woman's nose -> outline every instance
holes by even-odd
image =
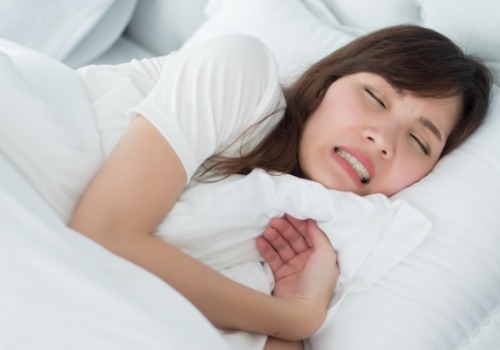
[[[375,147],[376,151],[385,159],[391,159],[394,155],[396,151],[396,142],[395,138],[394,133],[389,130],[389,128],[379,129],[372,128],[374,129],[366,129],[363,134],[363,138]]]

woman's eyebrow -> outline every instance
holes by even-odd
[[[423,125],[426,128],[431,131],[432,135],[433,133],[439,141],[442,142],[442,135],[440,131],[436,125],[429,119],[423,116],[422,115],[419,119],[419,123]],[[392,85],[391,84],[391,88],[395,91],[396,94],[400,96],[404,96],[404,91],[401,89]]]
[[[419,118],[419,122],[425,127],[429,130],[437,137],[439,141],[442,141],[442,137],[441,133],[437,127],[431,120],[423,116]]]

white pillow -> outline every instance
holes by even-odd
[[[123,32],[133,13],[137,0],[43,0],[1,0],[0,5],[0,13],[4,14],[0,26],[0,36],[9,40],[44,53],[52,57],[65,62],[73,67],[77,67],[88,63],[100,55],[112,45]]]
[[[328,325],[310,340],[314,349],[455,349],[461,344],[465,347],[469,339],[485,328],[487,333],[482,345],[476,349],[496,349],[500,343],[500,295],[498,291],[500,284],[500,216],[498,210],[500,203],[500,149],[496,141],[500,132],[500,94],[497,89],[486,123],[461,147],[444,158],[428,176],[418,183],[394,196],[407,201],[427,215],[433,223],[433,228],[419,246],[394,269],[368,291],[346,297],[335,316]],[[497,329],[490,333],[489,328]]]
[[[495,349],[500,343],[500,236],[500,216],[496,212],[500,206],[500,149],[496,141],[500,132],[500,98],[497,90],[486,122],[476,134],[461,147],[444,158],[429,176],[395,196],[406,200],[426,214],[434,221],[434,227],[422,244],[379,282],[366,291],[347,295],[337,313],[309,342],[315,350],[344,349],[450,349],[460,347],[470,349]],[[275,55],[280,66],[282,80],[288,82],[305,69],[307,65],[340,46],[352,36],[343,31],[342,15],[335,12],[320,14],[323,7],[320,0],[211,0],[209,4],[210,16],[207,21],[188,41],[187,45],[221,34],[239,33],[252,35],[263,41]],[[459,35],[469,35],[460,42],[474,43],[474,47],[483,47],[485,53],[500,42],[491,43],[498,33],[483,33],[496,24],[488,7],[463,1],[459,4],[455,1],[446,7],[457,11],[463,4],[467,10],[473,5],[475,17],[470,31]],[[388,0],[379,7],[370,7],[358,21],[381,18],[396,24],[403,18],[409,21],[418,17],[414,11],[422,9],[415,5],[399,6]],[[435,12],[427,19],[440,29],[440,16]],[[439,7],[435,2],[423,1],[422,6],[430,11]],[[448,22],[448,28],[461,26],[470,23],[462,17],[460,23]],[[349,27],[348,33],[367,32],[364,27]],[[347,8],[353,3],[336,1],[337,6]],[[441,13],[442,23],[454,20]],[[480,18],[488,18],[487,24],[482,24]]]
[[[82,38],[70,53],[64,58],[63,62],[72,67],[76,68],[90,63],[103,54],[115,44],[124,31],[132,16],[138,0],[115,0],[99,21],[91,29],[86,36]]]
[[[64,221],[68,219],[87,184],[102,162],[102,154],[99,144],[99,138],[88,99],[79,77],[74,71],[63,64],[42,54],[15,44],[4,39],[0,39],[0,89],[2,98],[0,100],[0,125],[0,149],[3,155],[8,157],[56,210]]]
[[[480,2],[449,0],[423,0],[419,1],[411,0],[381,0],[374,2],[368,2],[364,0],[304,0],[309,3],[323,2],[331,11],[330,15],[334,16],[340,24],[339,28],[350,29],[354,28],[360,32],[367,32],[394,24],[411,23],[434,29],[446,35],[458,43],[468,52],[480,56],[490,66],[496,77],[496,83],[500,85],[500,30],[498,30],[498,24],[500,20],[500,2],[496,0],[484,0]]]
[[[115,0],[89,0],[85,1],[75,0],[50,0],[46,1],[32,0],[3,0],[0,4],[0,13],[5,14],[0,24],[0,36],[28,47],[35,49],[60,60],[64,59],[76,45],[102,17]]]
[[[281,78],[284,84],[290,82],[303,72],[308,66],[319,58],[329,53],[333,48],[337,48],[352,40],[353,36],[349,34],[334,30],[320,22],[305,6],[300,0],[241,0],[239,1],[225,1],[209,4],[212,15],[193,35],[183,46],[189,46],[219,35],[230,34],[245,34],[257,37],[269,48],[278,62]]]

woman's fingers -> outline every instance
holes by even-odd
[[[275,275],[280,268],[285,264],[281,257],[273,247],[271,243],[263,236],[257,238],[256,242],[257,248],[264,259],[268,264]]]
[[[281,218],[275,218],[270,221],[270,225],[265,229],[262,236],[257,239],[257,247],[259,251],[271,268],[276,277],[288,273],[288,270],[296,268],[297,259],[300,255],[313,249],[326,250],[332,249],[328,239],[324,234],[317,226],[315,222],[310,220],[300,220],[287,215]]]
[[[310,246],[312,246],[311,241],[310,243],[308,235],[304,235],[307,231],[307,222],[310,220],[304,220],[298,219],[288,214],[286,214],[282,217],[287,221],[294,227],[296,231],[303,234],[309,245]]]
[[[282,238],[288,242],[288,244],[295,253],[299,253],[303,252],[311,247],[309,243],[310,240],[308,236],[307,225],[306,226],[307,220],[299,220],[287,215],[282,218],[276,218],[271,220],[270,225],[273,229],[279,233]]]
[[[273,227],[270,226],[264,231],[263,236],[269,243],[277,253],[281,259],[283,263],[285,263],[290,260],[298,254],[293,248],[290,242],[283,236],[281,232]]]

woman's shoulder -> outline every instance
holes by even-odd
[[[261,68],[268,70],[277,71],[277,63],[275,58],[265,44],[260,40],[252,36],[241,34],[229,34],[215,37],[201,42],[191,43],[187,46],[182,47],[179,51],[191,50],[199,52],[200,58],[207,59],[207,57],[211,57],[216,61],[230,67],[236,65],[241,69],[249,68],[253,70]]]

